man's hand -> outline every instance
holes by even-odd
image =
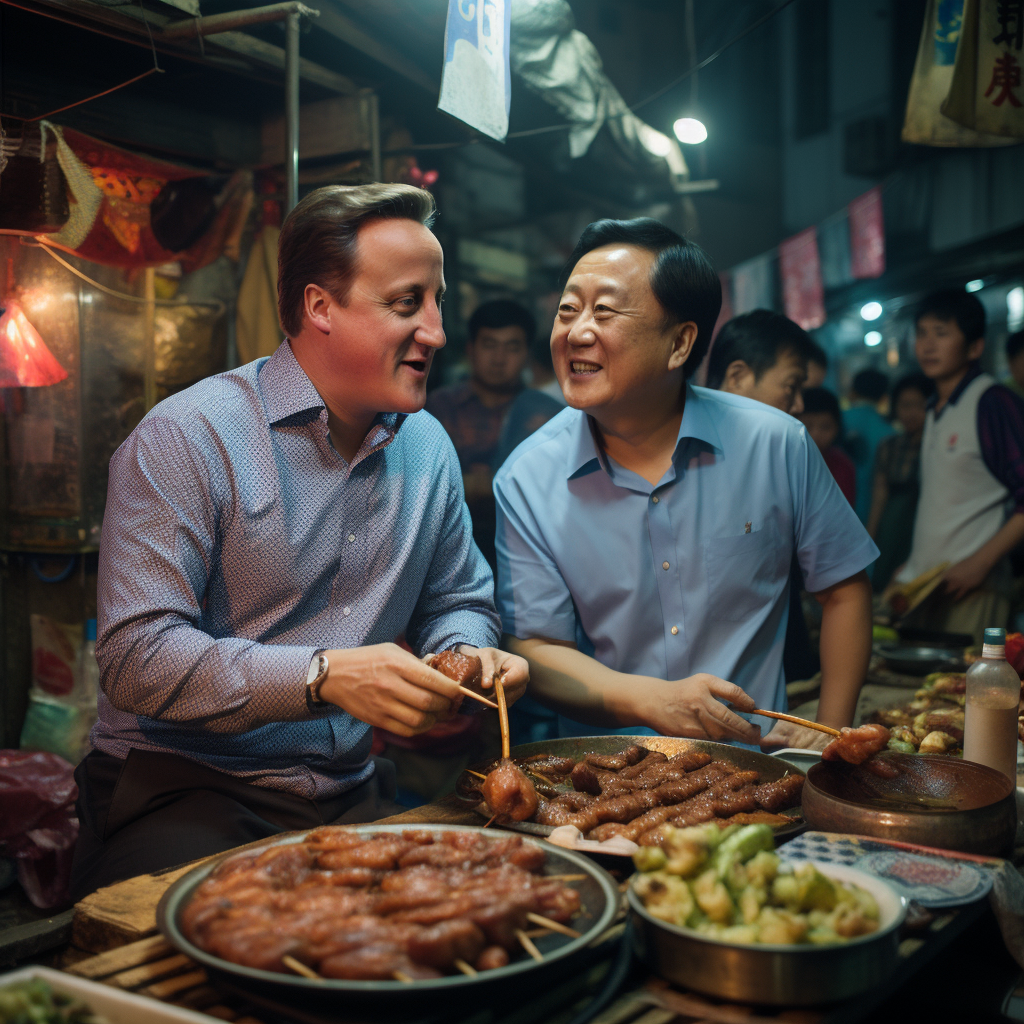
[[[993,567],[989,560],[981,550],[974,554],[956,563],[948,568],[944,574],[944,590],[958,600],[962,599],[975,590],[982,586]]]
[[[510,706],[524,694],[529,680],[529,667],[527,661],[523,658],[492,647],[478,649],[469,645],[460,645],[459,652],[468,656],[475,655],[481,659],[482,667],[481,685],[476,690],[493,700],[493,693],[484,693],[493,689],[493,680],[496,675],[501,675],[507,705]],[[433,655],[428,655],[424,660],[429,664]]]
[[[821,751],[833,738],[829,734],[787,722],[778,721],[768,734],[761,739],[760,744],[762,748],[781,748],[788,747]]]
[[[449,718],[457,711],[462,699],[456,683],[392,642],[373,646],[327,651],[329,674],[320,689],[320,698],[343,709],[356,718],[372,726],[383,728],[400,736],[409,737],[426,731],[439,721]]]
[[[756,705],[750,696],[734,684],[709,674],[702,673],[681,680],[669,681],[651,680],[651,685],[644,685],[642,694],[636,694],[642,723],[664,735],[713,740],[734,740],[756,745],[760,740],[760,728],[748,722],[720,702],[727,701],[743,711],[753,711]]]

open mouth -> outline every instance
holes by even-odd
[[[411,359],[409,360],[404,360],[401,365],[407,366],[417,372],[425,374],[428,368],[428,362],[424,359]]]
[[[593,363],[582,361],[571,361],[570,366],[571,372],[575,375],[589,375],[597,372],[602,368],[598,365]]]

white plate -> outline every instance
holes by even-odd
[[[29,966],[0,976],[0,988],[12,983],[37,979],[46,981],[54,991],[80,998],[97,1014],[103,1017],[111,1024],[211,1024],[213,1017],[120,990],[113,987],[42,966]]]

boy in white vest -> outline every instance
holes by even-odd
[[[936,391],[928,409],[921,450],[921,488],[910,557],[895,579],[907,583],[938,564],[949,562],[940,602],[921,607],[929,625],[951,632],[971,633],[980,644],[985,626],[1005,626],[1009,614],[1010,568],[1006,555],[1024,539],[1024,401],[983,371],[978,364],[984,350],[985,312],[978,298],[961,290],[945,288],[926,297],[917,312],[915,351],[924,374],[935,382]]]

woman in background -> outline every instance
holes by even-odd
[[[896,569],[906,561],[910,553],[919,489],[919,464],[921,444],[928,401],[934,389],[931,381],[921,373],[912,373],[899,380],[892,391],[891,408],[900,432],[880,442],[877,450],[874,470],[872,502],[867,527],[880,550],[880,555],[872,570],[873,589],[877,592],[884,591]]]

